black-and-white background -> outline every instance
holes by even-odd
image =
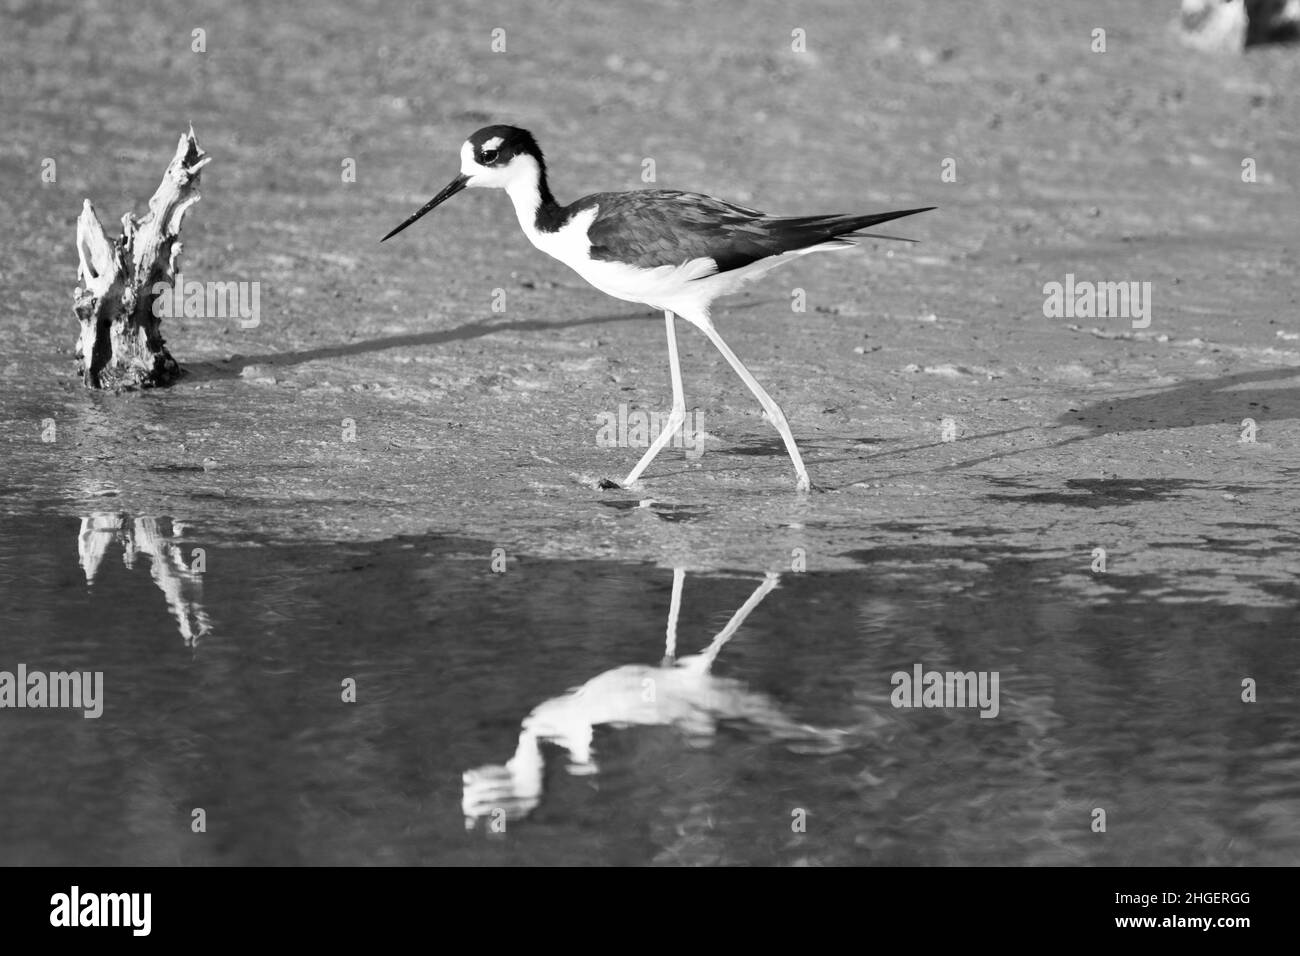
[[[1297,47],[1246,41],[1244,5],[1161,2],[549,2],[51,3],[0,4],[0,754],[0,864],[1278,865],[1300,858],[1300,716],[1297,712],[1300,383]],[[918,243],[866,239],[855,250],[800,258],[714,306],[717,328],[784,409],[817,489],[801,495],[783,445],[751,394],[701,333],[679,327],[687,424],[631,490],[594,487],[628,472],[667,418],[671,395],[661,314],[602,294],[528,243],[503,192],[467,190],[382,246],[378,240],[457,175],[464,139],[495,122],[524,126],[540,141],[561,203],[598,190],[682,189],[785,215],[939,207],[884,230]],[[159,329],[183,376],[159,388],[86,387],[72,298],[82,256],[101,273],[78,219],[88,198],[111,241],[147,204],[191,124],[203,164]]]

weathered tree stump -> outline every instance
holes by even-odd
[[[149,212],[140,219],[128,212],[122,217],[123,235],[110,242],[88,198],[77,221],[78,287],[74,295],[74,312],[82,327],[75,348],[79,372],[88,388],[142,388],[164,386],[178,379],[182,368],[166,349],[154,303],[160,294],[169,295],[181,249],[179,234],[184,213],[198,200],[199,172],[211,159],[200,149],[192,128],[183,136],[156,192],[149,202]]]

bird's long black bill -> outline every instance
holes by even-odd
[[[454,179],[433,198],[416,212],[382,238],[382,243],[402,231],[439,205],[466,187],[468,179],[465,175],[459,175]]]

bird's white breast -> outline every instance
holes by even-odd
[[[522,229],[529,240],[535,247],[580,272],[583,264],[590,262],[590,243],[588,231],[598,212],[597,206],[582,211],[572,217],[554,232],[543,232],[536,228],[536,207],[528,211],[516,204],[516,210]]]

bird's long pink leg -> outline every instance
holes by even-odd
[[[673,311],[665,311],[665,317],[668,349],[673,396],[673,402],[670,415],[664,427],[637,464],[621,483],[624,488],[631,486],[639,477],[683,424],[685,417],[685,404],[675,330],[675,319]]]
[[[781,409],[723,340],[710,320],[706,316],[703,321],[695,322],[729,363],[755,396],[778,431],[797,472],[796,490],[809,491],[810,481],[787,421]]]

